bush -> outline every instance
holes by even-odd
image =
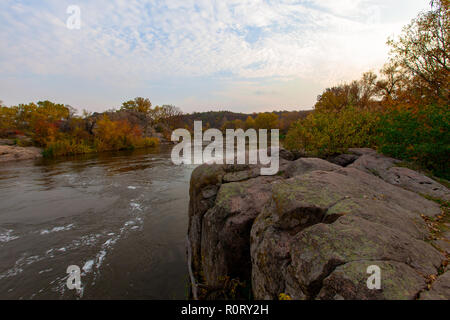
[[[378,139],[380,151],[393,157],[408,161],[412,161],[417,163],[426,169],[431,170],[435,175],[450,180],[450,175],[448,163],[450,156],[450,137],[449,133],[450,121],[450,109],[446,106],[440,106],[431,105],[415,110],[392,110],[388,112],[381,118],[380,125],[380,134]]]
[[[111,121],[105,114],[97,123],[97,127],[94,132],[95,138],[95,146],[98,151],[108,151],[117,150],[132,149],[135,147],[136,143],[141,137],[141,132],[137,126],[133,127],[127,120]]]
[[[146,138],[141,138],[137,143],[136,147],[146,147],[150,148],[151,147],[155,147],[159,145],[159,139],[154,137],[144,137]]]
[[[268,129],[266,130],[274,129],[278,128],[278,117],[276,114],[272,113],[261,113],[255,118],[254,123],[255,129]]]
[[[376,135],[380,115],[378,112],[358,109],[354,107],[346,107],[338,112],[322,112],[316,111],[312,113],[306,118],[295,123],[289,131],[286,137],[285,145],[288,149],[295,150],[303,150],[313,155],[321,157],[345,152],[348,148],[357,147],[375,147]]]
[[[94,152],[94,149],[88,145],[84,142],[80,142],[69,138],[64,138],[66,139],[62,139],[48,143],[46,147],[43,152],[43,156],[46,157],[66,156],[70,155],[83,154]]]
[[[15,118],[17,115],[17,109],[5,107],[0,105],[0,137],[8,137],[10,131],[14,129],[15,125]]]

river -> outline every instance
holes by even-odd
[[[108,153],[56,159],[0,164],[0,299],[186,299],[188,290],[188,278],[185,247],[188,221],[189,179],[195,166],[174,166],[170,158],[171,146],[162,146],[155,149]],[[82,290],[69,290],[66,285],[68,275],[65,270],[72,265],[80,266]]]

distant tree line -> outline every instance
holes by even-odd
[[[191,114],[183,115],[182,120],[188,129],[192,130],[194,121],[202,121],[204,128],[216,128],[224,131],[227,129],[242,129],[246,130],[251,128],[254,129],[279,129],[282,136],[286,134],[293,123],[306,117],[311,111],[280,111],[257,113],[248,114],[240,113],[235,113],[227,111],[210,111],[208,112],[196,112]]]

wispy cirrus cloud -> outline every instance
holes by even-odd
[[[361,72],[371,68],[378,68],[386,58],[387,49],[384,44],[387,36],[399,32],[401,27],[428,4],[422,0],[338,0],[280,0],[234,0],[208,1],[178,0],[158,1],[130,0],[63,1],[59,0],[31,1],[3,0],[0,5],[0,18],[3,23],[0,33],[0,40],[4,49],[0,50],[0,97],[8,103],[15,103],[42,98],[53,98],[81,107],[99,110],[119,104],[123,99],[146,94],[158,103],[175,103],[187,111],[217,106],[243,111],[269,109],[276,106],[299,107],[312,105],[315,97],[325,86],[359,76]],[[80,6],[82,22],[81,30],[67,30],[66,25],[66,8],[72,4]]]

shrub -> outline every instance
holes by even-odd
[[[70,138],[66,138],[48,143],[46,147],[43,152],[43,157],[49,157],[64,156],[90,153],[94,151],[93,148],[88,145],[83,141],[77,141]]]
[[[295,123],[291,128],[287,134],[285,144],[288,149],[295,150],[303,150],[317,156],[325,156],[345,152],[348,148],[357,147],[373,147],[376,141],[375,136],[377,129],[380,115],[378,112],[358,109],[354,107],[346,107],[338,112],[322,112],[316,111],[312,113],[306,118]]]
[[[381,152],[403,160],[416,162],[425,168],[432,171],[435,175],[450,180],[450,175],[448,163],[450,156],[450,137],[449,133],[450,123],[450,109],[446,106],[442,106],[430,105],[417,110],[411,109],[398,109],[389,111],[381,118],[380,125],[380,134],[378,138],[379,145]]]
[[[272,113],[261,113],[255,118],[254,123],[255,129],[268,129],[266,130],[274,129],[278,128],[278,117],[276,114]]]
[[[159,139],[154,137],[143,137],[145,138],[141,138],[137,143],[136,147],[155,147],[159,145]]]

